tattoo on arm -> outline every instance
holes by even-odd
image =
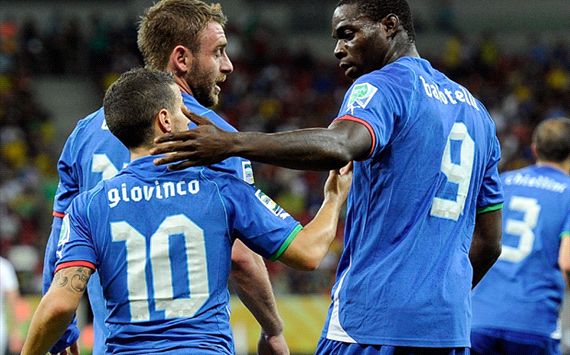
[[[84,267],[73,267],[69,268],[63,269],[57,272],[54,278],[54,286],[61,288],[66,288],[71,291],[78,293],[82,293],[85,291],[87,283],[90,277],[93,272],[91,269]]]

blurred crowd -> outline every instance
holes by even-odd
[[[56,165],[59,153],[55,147],[53,118],[37,102],[38,93],[31,90],[34,78],[45,74],[89,76],[100,85],[101,93],[121,72],[142,64],[136,45],[136,20],[129,19],[121,26],[107,24],[104,19],[95,16],[85,23],[74,19],[58,19],[49,30],[40,31],[33,19],[19,23],[5,19],[0,25],[0,254],[11,260],[17,270],[23,293],[36,293],[40,291],[43,250],[49,231],[53,198],[57,183]],[[442,25],[451,30],[437,57],[429,58],[434,66],[465,86],[486,105],[495,120],[503,151],[501,170],[513,169],[533,162],[529,147],[532,129],[543,119],[570,114],[570,51],[564,44],[545,44],[532,38],[524,52],[505,55],[491,34],[483,34],[474,40],[467,38],[450,27],[450,14],[442,13]],[[306,127],[327,126],[336,115],[342,96],[350,84],[332,60],[324,61],[315,57],[305,48],[285,48],[280,34],[267,25],[236,27],[230,23],[227,28],[229,51],[235,70],[223,85],[221,103],[217,110],[239,130],[256,130],[273,132]],[[320,204],[325,173],[319,172],[301,172],[256,163],[254,167],[256,184],[302,222],[307,222]],[[342,223],[337,240],[318,272],[309,273],[294,271],[278,263],[268,264],[276,293],[327,293],[334,279],[334,272],[342,244]]]

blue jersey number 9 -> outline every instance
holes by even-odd
[[[474,153],[474,142],[469,133],[465,124],[457,121],[452,127],[451,131],[448,137],[442,159],[441,170],[446,176],[449,183],[454,183],[458,185],[457,192],[454,200],[434,197],[430,214],[436,217],[457,221],[463,212],[465,206],[465,202],[469,191],[469,186],[473,169]],[[459,164],[452,162],[451,149],[451,141],[457,141],[461,142],[459,155],[460,159]],[[441,190],[445,189],[445,185],[440,189]]]

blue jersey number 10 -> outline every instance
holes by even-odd
[[[446,176],[449,183],[454,183],[458,185],[456,196],[454,200],[435,197],[432,202],[431,215],[437,217],[457,221],[463,212],[465,206],[465,202],[469,191],[469,186],[471,178],[474,158],[474,142],[469,133],[465,124],[457,121],[452,127],[451,131],[448,137],[442,159],[441,170]],[[459,164],[452,162],[451,153],[451,140],[460,142],[460,159]]]
[[[209,297],[205,243],[203,230],[187,217],[181,214],[167,217],[160,225],[150,239],[150,261],[152,272],[152,287],[156,311],[165,311],[165,318],[193,317]],[[124,241],[126,246],[128,295],[132,321],[150,321],[149,295],[147,293],[147,283],[145,270],[147,265],[146,237],[125,221],[111,223],[111,232],[113,241]],[[184,239],[188,279],[186,287],[190,290],[190,298],[174,298],[174,292],[169,244],[169,238],[174,235],[182,235]]]

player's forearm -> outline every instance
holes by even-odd
[[[473,274],[472,287],[475,287],[500,256],[502,247],[501,242],[502,230],[501,226],[502,216],[502,209],[478,214],[476,218],[475,228],[471,245],[469,256],[473,269]]]
[[[334,197],[325,200],[314,219],[303,228],[287,249],[279,260],[294,268],[311,271],[317,269],[321,261],[325,257],[336,234],[340,210],[344,201]]]
[[[232,270],[230,276],[230,280],[239,298],[249,310],[258,322],[265,333],[269,335],[278,335],[282,333],[283,329],[283,324],[278,312],[267,270],[262,258],[248,249],[240,242],[237,240],[232,251]]]
[[[562,239],[560,247],[559,258],[559,266],[562,273],[565,279],[566,285],[570,289],[570,235],[565,235]]]
[[[28,355],[45,354],[50,348],[63,334],[74,315],[74,311],[58,302],[55,302],[48,297],[44,297],[40,303],[36,312],[33,317],[24,346],[22,351],[22,355]]]
[[[252,132],[241,132],[232,135],[233,141],[228,146],[231,155],[244,157],[250,160],[295,169],[326,170],[337,169],[345,165],[354,158],[351,154],[347,139],[333,133],[330,129],[320,128],[313,128],[272,134]]]
[[[473,269],[473,273],[472,288],[474,288],[480,281],[497,260],[501,253],[502,248],[500,243],[487,243],[474,236],[471,246],[469,256]]]

